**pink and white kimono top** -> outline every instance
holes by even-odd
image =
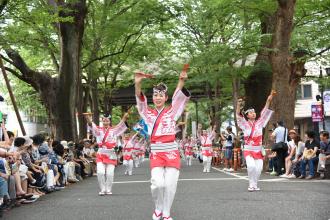
[[[193,154],[193,141],[189,141],[185,142],[184,147],[186,157],[187,156],[192,156]]]
[[[148,133],[150,136],[150,143],[151,152],[167,152],[175,150],[178,150],[178,144],[175,140],[176,128],[176,122],[184,111],[185,106],[188,101],[190,97],[188,90],[184,89],[185,93],[181,90],[176,90],[173,95],[172,99],[172,103],[169,107],[164,107],[160,112],[156,109],[149,107],[147,103],[147,99],[145,95],[141,93],[141,95],[136,97],[137,104],[137,108],[140,115],[144,120],[148,127]],[[189,94],[188,96],[185,94]]]
[[[95,123],[92,123],[92,126],[90,126],[93,136],[95,136],[97,142],[99,146],[99,149],[97,155],[96,162],[100,162],[117,165],[117,159],[115,158],[115,154],[114,149],[117,143],[117,137],[124,133],[125,132],[127,128],[126,123],[122,120],[120,123],[113,127],[108,127],[110,128],[106,129],[103,127],[96,126]]]
[[[212,132],[206,135],[201,135],[200,138],[201,143],[202,147],[202,155],[204,156],[208,156],[206,157],[212,156],[212,150],[213,152],[212,146],[212,142],[215,137],[215,132]]]
[[[259,119],[253,122],[245,120],[244,116],[238,115],[237,116],[237,123],[238,125],[242,130],[244,134],[244,157],[248,156],[252,156],[255,159],[263,159],[262,152],[262,137],[263,137],[262,133],[263,129],[267,124],[271,117],[274,111],[264,108],[261,113]]]
[[[133,153],[134,149],[133,145],[134,143],[134,139],[133,141],[131,137],[129,140],[124,140],[123,153],[123,159],[126,160],[133,160]]]

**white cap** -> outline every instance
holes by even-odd
[[[29,136],[24,136],[22,137],[26,140],[25,141],[24,145],[28,145],[26,146],[32,145],[33,141]]]
[[[69,148],[68,145],[67,141],[64,140],[59,143],[62,145],[63,145],[64,149],[68,149]]]

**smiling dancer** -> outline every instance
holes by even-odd
[[[107,114],[103,116],[102,121],[103,127],[97,126],[92,121],[91,115],[86,115],[86,119],[89,126],[93,134],[96,138],[97,144],[98,142],[99,147],[96,160],[97,164],[97,176],[99,184],[100,190],[99,195],[112,195],[112,186],[114,175],[114,170],[117,163],[117,156],[114,148],[115,148],[117,141],[117,137],[121,135],[126,131],[127,127],[126,121],[128,117],[128,113],[125,113],[120,123],[113,127],[110,126],[111,121],[110,120],[111,116]]]
[[[170,216],[170,211],[175,195],[179,176],[180,162],[180,154],[178,149],[178,145],[175,141],[175,134],[176,122],[184,111],[185,106],[189,99],[190,95],[189,91],[183,87],[184,83],[187,78],[187,73],[188,65],[186,65],[180,75],[177,87],[172,98],[172,104],[166,108],[165,103],[168,98],[167,86],[161,82],[153,88],[153,101],[155,108],[148,107],[146,97],[141,90],[141,83],[144,78],[148,78],[151,76],[141,73],[137,73],[135,76],[135,87],[137,106],[140,115],[147,124],[150,137],[150,142],[151,154],[150,158],[151,174],[151,191],[155,205],[155,209],[152,218],[155,220],[165,219],[163,220],[174,220]]]
[[[272,91],[267,100],[258,120],[256,120],[256,114],[254,109],[250,108],[244,112],[244,113],[248,120],[245,119],[240,113],[242,100],[238,99],[236,112],[237,118],[237,124],[242,130],[244,134],[244,156],[246,161],[247,169],[248,173],[249,183],[248,191],[259,191],[258,182],[263,166],[262,143],[262,130],[267,124],[271,117],[273,112],[269,108],[271,102],[276,92]]]

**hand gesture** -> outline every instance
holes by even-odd
[[[127,113],[129,112],[125,113],[122,119],[125,121],[127,121],[128,117],[129,117],[129,113]]]
[[[144,73],[142,72],[136,72],[135,75],[135,83],[140,83],[143,79],[148,78],[153,78],[153,75]]]
[[[272,90],[270,95],[268,97],[267,101],[270,101],[268,102],[272,101],[273,97],[278,93],[274,90]]]
[[[189,68],[189,64],[184,64],[183,70],[182,71],[180,75],[180,79],[184,79],[184,80],[188,78],[187,73],[187,72]]]

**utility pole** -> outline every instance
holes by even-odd
[[[26,134],[25,128],[24,128],[22,120],[20,115],[19,112],[16,101],[9,82],[3,62],[1,56],[0,57],[0,65],[4,79],[6,83],[7,89],[9,93],[14,109],[20,126],[23,136],[27,135]]]

